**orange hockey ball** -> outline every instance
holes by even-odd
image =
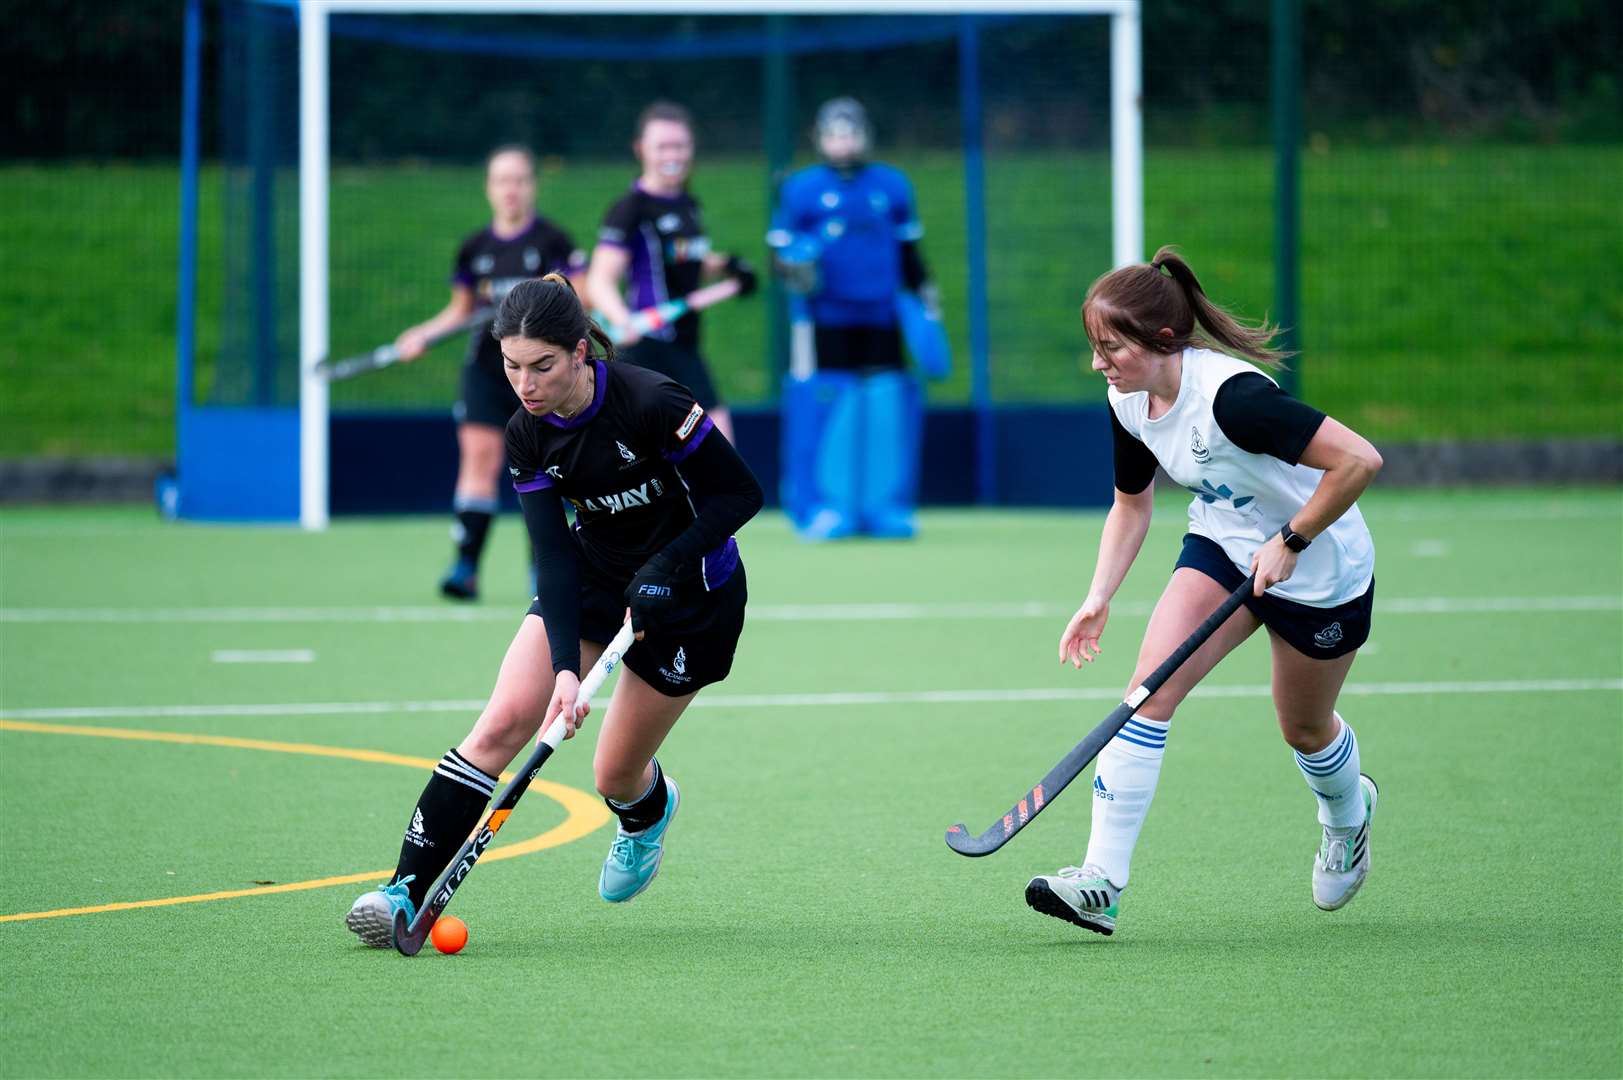
[[[431,939],[436,950],[443,954],[456,954],[466,945],[468,938],[468,929],[463,921],[453,916],[444,916],[435,922],[431,931]]]

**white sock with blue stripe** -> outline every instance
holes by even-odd
[[[1089,842],[1084,863],[1099,866],[1118,889],[1127,886],[1131,857],[1158,781],[1170,723],[1134,716],[1098,755],[1093,786],[1094,799]]]
[[[1339,734],[1323,749],[1309,756],[1296,751],[1294,759],[1318,801],[1318,818],[1323,827],[1355,829],[1364,822],[1365,809],[1359,783],[1360,757],[1356,736],[1350,726],[1336,712],[1335,717],[1340,726]]]

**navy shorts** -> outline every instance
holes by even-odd
[[[453,407],[453,416],[458,424],[469,423],[482,424],[503,429],[521,404],[502,371],[475,361],[464,364],[461,371],[460,397]]]
[[[617,360],[653,370],[675,381],[688,389],[697,403],[707,411],[722,404],[704,359],[694,347],[655,338],[643,338],[625,349],[615,352]]]
[[[684,696],[728,677],[744,623],[748,588],[741,560],[727,581],[715,589],[696,593],[689,599],[682,599],[678,608],[659,627],[631,645],[622,662],[657,691],[669,697]],[[623,584],[618,587],[581,567],[581,639],[607,645],[625,621],[626,603]],[[530,606],[529,614],[541,615],[539,598]]]
[[[897,326],[832,326],[817,325],[815,331],[817,368],[821,371],[901,370],[905,368],[900,331]]]
[[[1246,605],[1262,624],[1276,633],[1298,652],[1310,658],[1325,660],[1342,656],[1359,648],[1367,641],[1370,632],[1374,595],[1374,580],[1362,596],[1334,607],[1315,607],[1268,594],[1246,598]],[[1192,568],[1208,576],[1230,591],[1238,587],[1246,575],[1233,564],[1219,544],[1204,536],[1186,533],[1176,566]]]

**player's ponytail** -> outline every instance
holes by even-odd
[[[1169,355],[1193,344],[1211,347],[1271,367],[1279,367],[1288,354],[1270,345],[1279,328],[1265,322],[1248,325],[1208,299],[1192,269],[1173,246],[1162,246],[1149,263],[1123,267],[1098,278],[1090,288],[1082,311],[1090,338],[1108,330],[1144,348]],[[1158,334],[1162,327],[1172,330],[1171,338]]]
[[[572,285],[564,275],[554,272],[537,279],[526,280],[513,287],[502,300],[491,328],[492,336],[499,339],[516,336],[573,348],[574,343],[584,340],[588,341],[588,353],[612,361],[615,351],[612,342],[603,330],[588,317]]]

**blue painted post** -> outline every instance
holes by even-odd
[[[199,159],[200,63],[203,33],[200,0],[186,0],[183,18],[183,89],[181,127],[180,217],[177,290],[176,422],[177,426],[177,460],[182,417],[193,402],[196,307]]]
[[[984,169],[981,116],[982,108],[977,16],[965,15],[959,21],[960,116],[963,146],[971,371],[971,400],[975,415],[976,445],[976,498],[982,505],[996,502],[996,420],[990,382],[984,191]]]

